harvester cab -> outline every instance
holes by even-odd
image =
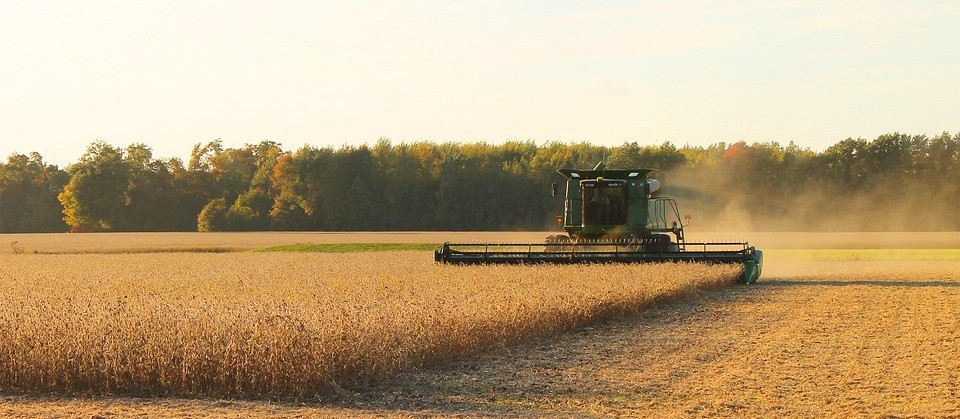
[[[675,262],[738,263],[743,265],[742,280],[747,283],[754,283],[760,276],[762,265],[762,252],[745,242],[687,242],[684,238],[684,226],[689,223],[690,217],[681,217],[676,201],[663,195],[660,181],[648,176],[656,169],[607,170],[601,161],[592,170],[558,169],[559,173],[566,179],[563,212],[557,219],[565,234],[551,235],[542,243],[444,243],[435,253],[435,261],[449,263],[524,263]],[[558,184],[552,184],[552,195],[558,195]]]
[[[566,178],[563,216],[558,219],[567,235],[553,236],[552,241],[575,241],[604,240],[625,241],[638,249],[643,248],[651,251],[682,250],[684,242],[683,233],[684,221],[681,217],[675,200],[661,196],[661,182],[647,176],[657,169],[606,170],[602,162],[591,170],[561,169],[557,172]]]

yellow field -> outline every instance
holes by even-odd
[[[289,253],[223,253],[41,254],[0,254],[0,407],[0,416],[125,415],[166,416],[406,416],[410,415],[657,416],[960,416],[960,254],[957,233],[779,234],[710,237],[714,240],[747,238],[767,252],[763,275],[757,284],[727,286],[735,272],[700,266],[542,266],[456,267],[435,265],[429,252],[416,251],[351,254]],[[318,235],[307,233],[245,233],[218,235],[162,233],[138,235],[80,235],[0,236],[43,252],[113,252],[220,246],[241,249],[302,242],[433,242],[464,239],[476,233],[375,233]],[[535,240],[544,234],[532,232],[487,240]],[[280,403],[254,400],[284,396]],[[217,400],[225,394],[241,399]]]
[[[534,232],[249,232],[227,233],[84,233],[6,234],[0,235],[0,254],[23,253],[106,253],[146,251],[235,251],[298,243],[429,243],[438,244],[445,241],[460,242],[523,242],[540,241],[558,232],[552,231]],[[687,241],[747,241],[763,250],[776,249],[960,249],[960,232],[844,233],[768,233],[732,232],[726,233],[688,232]]]
[[[411,371],[363,400],[365,406],[377,406],[373,413],[511,415],[593,417],[960,417],[960,263],[939,261],[910,264],[899,262],[799,262],[774,264],[756,286],[734,286],[647,310],[633,319],[585,329],[508,351],[495,351],[455,365],[449,370]],[[299,414],[318,411],[288,406],[276,413]],[[363,415],[370,410],[353,410],[352,414]]]
[[[0,254],[21,253],[105,253],[167,251],[242,251],[272,246],[299,243],[432,243],[436,244],[450,240],[483,241],[539,241],[554,233],[536,232],[304,232],[229,232],[207,233],[89,233],[81,234],[59,233],[29,234],[0,234]]]
[[[773,249],[764,251],[764,257],[776,262],[785,261],[911,261],[960,261],[960,248],[950,249],[898,249]]]
[[[410,367],[460,357],[483,348],[575,328],[587,322],[634,311],[662,299],[732,282],[737,275],[736,267],[674,264],[638,266],[534,266],[466,267],[435,266],[428,252],[380,252],[359,254],[247,253],[227,254],[5,255],[0,274],[0,389],[6,392],[100,392],[132,394],[314,399],[335,394]]]

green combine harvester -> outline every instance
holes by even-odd
[[[566,234],[548,236],[543,243],[444,243],[435,253],[435,260],[439,262],[461,264],[522,263],[597,263],[608,262],[631,263],[654,262],[682,262],[733,263],[743,265],[742,280],[750,285],[760,277],[763,262],[762,251],[750,246],[747,242],[685,242],[684,237],[684,226],[690,223],[690,216],[682,220],[675,200],[661,195],[660,181],[647,176],[656,169],[606,170],[602,161],[592,170],[559,169],[558,172],[566,178],[566,184],[563,215],[558,220]],[[558,185],[554,182],[552,190],[554,196],[558,195]]]

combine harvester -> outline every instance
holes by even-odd
[[[589,263],[616,262],[620,263],[673,262],[735,263],[743,265],[742,280],[751,285],[759,278],[763,263],[762,251],[750,246],[747,242],[685,242],[684,237],[684,225],[690,223],[690,217],[681,220],[675,199],[661,196],[661,183],[657,180],[646,176],[656,169],[606,170],[602,161],[592,170],[558,169],[559,173],[567,179],[563,215],[556,218],[566,234],[550,236],[542,243],[444,243],[435,253],[435,260],[439,262],[461,264],[522,263]],[[553,197],[558,194],[558,186],[555,182],[552,186]]]

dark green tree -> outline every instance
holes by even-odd
[[[29,155],[15,154],[9,156],[6,163],[0,163],[0,232],[6,233],[19,232],[54,232],[65,231],[67,227],[63,220],[62,208],[57,198],[69,179],[67,173],[52,165],[46,164],[38,153],[34,152]]]
[[[199,214],[197,223],[199,232],[205,232],[226,231],[229,226],[227,214],[228,210],[225,198],[217,198],[212,200],[206,205],[202,209]]]
[[[100,140],[90,145],[78,163],[67,168],[70,180],[58,197],[63,207],[64,219],[73,231],[100,231],[109,230],[118,224],[125,205],[129,202],[127,192],[129,180],[129,172],[123,158],[123,151]]]

